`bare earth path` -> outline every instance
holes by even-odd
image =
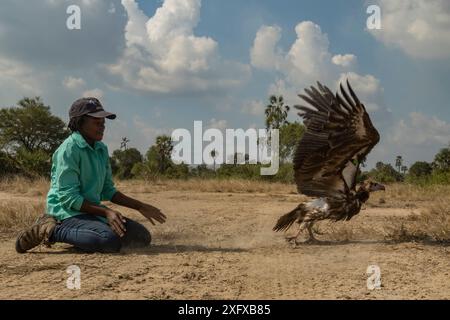
[[[270,231],[275,221],[282,214],[295,207],[300,198],[296,195],[269,195],[261,193],[216,193],[181,191],[162,191],[153,193],[136,193],[131,195],[160,207],[168,216],[167,224],[154,227],[142,218],[128,210],[121,210],[124,214],[144,223],[152,232],[154,239],[152,246],[144,250],[125,250],[119,254],[87,254],[77,253],[67,245],[59,244],[51,248],[39,248],[28,254],[18,255],[14,250],[14,237],[10,234],[1,234],[0,257],[0,299],[351,299],[450,299],[450,246],[408,242],[402,243],[388,243],[380,236],[358,232],[370,228],[381,231],[388,215],[401,217],[410,213],[412,209],[390,208],[367,208],[347,224],[356,230],[352,241],[331,239],[327,232],[330,227],[327,223],[319,228],[326,233],[321,238],[328,241],[320,245],[304,245],[294,248],[285,242],[284,235]],[[81,290],[66,289],[66,267],[77,264],[81,270]],[[380,266],[382,286],[380,290],[367,290],[367,266],[374,264]],[[1,193],[0,199],[11,198],[9,194]]]

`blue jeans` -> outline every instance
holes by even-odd
[[[133,247],[144,247],[149,245],[151,241],[151,234],[142,224],[127,218],[125,225],[126,230],[125,235],[121,238],[112,230],[108,224],[102,221],[93,215],[87,214],[83,214],[63,220],[56,226],[49,239],[50,242],[61,242],[71,244],[81,250],[87,252],[95,252],[110,253],[119,252],[122,246]]]

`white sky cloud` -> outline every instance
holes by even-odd
[[[121,57],[117,63],[108,67],[111,74],[121,77],[125,84],[132,88],[148,92],[167,93],[204,92],[234,88],[248,80],[250,76],[250,68],[244,64],[223,60],[218,53],[218,44],[214,39],[205,36],[199,37],[194,34],[194,29],[199,23],[201,0],[165,0],[153,17],[148,18],[139,8],[135,0],[121,0],[128,15],[128,20],[125,30],[126,47]]]
[[[304,21],[297,24],[295,28],[297,37],[288,50],[284,51],[278,44],[282,30],[278,27],[272,27],[264,26],[260,28],[256,35],[250,54],[252,66],[256,68],[277,73],[277,78],[268,88],[268,95],[283,95],[288,106],[307,104],[297,96],[305,87],[309,87],[319,81],[323,84],[328,86],[332,91],[336,91],[342,82],[346,88],[345,81],[348,79],[354,90],[367,109],[375,126],[383,135],[392,128],[392,113],[386,106],[384,102],[384,90],[379,79],[370,74],[361,75],[357,71],[357,56],[349,53],[335,54],[330,52],[330,44],[327,34],[322,31],[320,26],[310,21]],[[377,156],[381,155],[380,150],[384,150],[386,141],[382,141],[372,153]],[[295,112],[291,112],[288,118],[289,122],[301,120]],[[249,111],[258,109],[254,104],[244,105],[243,110]],[[370,164],[373,158],[371,154],[368,159]]]
[[[433,154],[446,138],[449,120],[445,84],[448,79],[447,61],[436,60],[450,57],[449,22],[450,2],[442,0],[378,1],[381,6],[382,31],[370,31],[379,42],[373,42],[356,57],[354,50],[360,44],[352,42],[352,38],[335,33],[336,38],[329,38],[325,31],[335,27],[338,20],[352,18],[345,15],[331,19],[320,26],[310,21],[297,22],[292,42],[282,46],[281,38],[288,30],[282,30],[280,25],[295,25],[296,21],[281,8],[278,19],[268,19],[263,14],[252,20],[239,15],[228,17],[223,14],[216,20],[204,16],[200,0],[166,0],[143,6],[145,14],[134,0],[87,0],[57,1],[2,0],[0,7],[0,107],[11,106],[23,97],[40,95],[56,114],[67,121],[67,106],[83,93],[104,98],[123,121],[107,121],[112,128],[107,137],[115,149],[120,147],[120,137],[125,134],[132,140],[131,144],[146,151],[158,133],[170,133],[159,127],[182,126],[197,119],[214,119],[217,125],[224,121],[231,126],[263,125],[264,107],[270,94],[282,94],[289,106],[304,102],[296,95],[319,80],[335,91],[339,80],[349,79],[357,94],[365,104],[383,139],[369,158],[381,160],[409,146],[405,154],[411,159]],[[407,59],[398,67],[409,70],[376,68],[378,63],[395,63],[403,51],[380,50],[381,56],[373,60],[370,49],[383,44],[398,47],[409,55],[430,60]],[[65,28],[67,4],[80,5],[82,12],[82,31],[70,31]],[[223,29],[228,27],[227,22],[242,27],[242,35],[230,37]],[[361,25],[354,24],[359,37],[368,35]],[[384,100],[384,85],[386,89],[386,99],[396,118],[395,124]],[[394,73],[400,87],[386,80]],[[253,44],[248,41],[248,30],[256,33]],[[293,109],[290,113],[290,121],[300,120]],[[415,80],[410,73],[416,69],[422,72]],[[273,21],[274,26],[263,26],[256,32],[264,21]],[[416,124],[421,121],[426,129],[421,133]],[[412,118],[408,115],[413,109],[421,113]],[[278,5],[266,3],[260,6],[272,9]],[[258,70],[252,79],[252,70],[248,64],[267,73]],[[426,102],[422,98],[425,92],[432,93]],[[299,8],[299,4],[292,2],[287,8]],[[193,111],[188,114],[179,112],[188,108]],[[228,7],[217,1],[218,9]],[[422,140],[416,137],[419,133],[425,136]],[[330,14],[325,10],[321,19]],[[132,121],[135,115],[141,122]],[[149,11],[157,5],[158,11]],[[434,149],[426,149],[429,143]]]
[[[310,21],[304,21],[297,24],[295,30],[297,37],[287,52],[278,46],[282,30],[278,27],[262,26],[257,33],[252,47],[250,51],[251,61],[254,67],[270,71],[274,71],[278,72],[283,83],[276,83],[271,87],[283,86],[288,90],[294,90],[296,95],[298,90],[315,83],[318,79],[324,84],[329,85],[337,80],[342,72],[347,72],[354,71],[356,56],[352,54],[336,55],[332,55],[329,49],[329,42],[327,34],[323,33],[320,26]]]
[[[251,49],[250,54],[251,64],[255,67],[266,70],[270,70],[278,68],[282,58],[280,49],[276,47],[277,44],[281,38],[281,28],[277,26],[262,26],[258,31],[255,38],[254,43]]]
[[[252,101],[247,101],[244,103],[241,111],[244,113],[251,114],[251,115],[260,116],[264,115],[265,107],[265,105],[263,101],[259,100],[250,100]]]
[[[389,46],[394,46],[400,48],[408,55],[413,57],[429,59],[438,58],[450,58],[450,2],[447,0],[415,0],[401,1],[379,0],[375,2],[381,7],[381,30],[368,30],[376,39]]]
[[[342,55],[339,54],[332,57],[332,61],[335,65],[339,65],[344,67],[348,67],[353,66],[356,62],[356,56],[352,54],[348,54]]]
[[[320,26],[310,21],[304,21],[297,24],[295,28],[297,38],[286,53],[278,44],[282,30],[278,27],[262,26],[257,33],[250,54],[252,65],[257,68],[278,73],[278,79],[268,87],[268,94],[283,95],[287,105],[304,104],[303,100],[299,99],[298,95],[306,87],[313,85],[318,81],[325,85],[329,86],[331,90],[336,90],[340,82],[344,82],[348,79],[355,91],[372,114],[376,122],[385,126],[392,115],[383,104],[383,90],[378,79],[369,74],[359,75],[356,71],[356,65],[357,57],[352,54],[332,54],[329,49],[330,44],[327,34],[323,33]],[[289,120],[299,120],[295,113],[290,115]],[[243,110],[250,110],[251,106],[245,106]]]
[[[228,126],[227,121],[225,120],[218,120],[214,118],[213,118],[209,120],[207,126],[208,129],[211,128],[222,130],[225,130]]]
[[[380,143],[373,149],[368,158],[368,168],[374,167],[377,161],[381,161],[394,164],[396,156],[402,156],[405,165],[409,167],[416,161],[423,161],[432,162],[437,152],[450,144],[450,123],[437,118],[437,117],[418,112],[411,112],[406,117],[394,123],[389,127],[384,130],[380,131],[381,137]]]
[[[69,77],[65,77],[62,83],[67,89],[74,90],[78,90],[84,87],[85,87],[86,83],[85,82],[82,78],[77,78],[70,76]]]
[[[393,134],[390,137],[391,141],[399,145],[403,145],[405,144],[419,146],[423,145],[436,144],[444,146],[450,143],[450,124],[433,116],[428,116],[418,112],[411,112],[407,120],[401,119],[394,128]]]
[[[94,97],[100,100],[102,100],[104,95],[104,92],[100,89],[96,88],[94,89],[85,91],[82,95],[84,97]]]
[[[41,73],[36,74],[32,66],[24,63],[9,59],[0,56],[0,98],[3,104],[4,102],[12,103],[17,101],[24,96],[35,96],[43,94],[42,93],[41,83],[45,83],[46,75]]]

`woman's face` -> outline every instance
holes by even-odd
[[[80,129],[80,133],[86,138],[93,141],[101,141],[103,138],[105,127],[105,119],[103,118],[98,118],[87,116],[86,116],[85,120],[84,120]]]

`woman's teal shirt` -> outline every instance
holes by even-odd
[[[88,144],[80,133],[74,132],[61,144],[52,156],[51,183],[50,189],[47,196],[47,213],[53,216],[60,221],[81,214],[80,209],[84,200],[85,199],[95,204],[101,205],[101,201],[110,201],[116,192],[113,180],[109,158],[108,148],[104,143],[97,141],[93,148]]]

